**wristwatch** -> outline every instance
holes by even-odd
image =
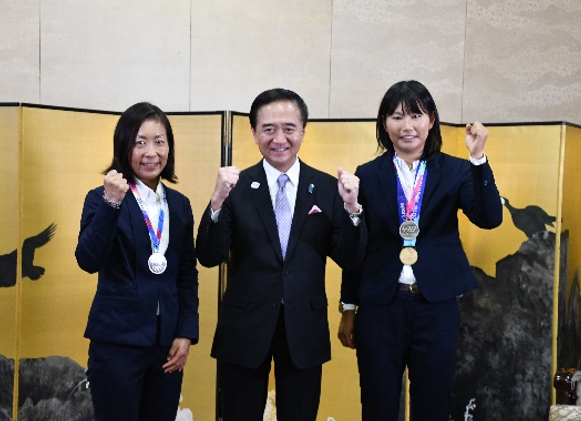
[[[347,304],[343,302],[340,302],[339,305],[339,311],[340,313],[344,313],[345,311],[349,311],[356,310],[356,305],[354,304]]]
[[[359,205],[357,212],[353,213],[352,213],[347,209],[346,204],[344,204],[344,208],[348,213],[351,219],[354,220],[361,217],[362,213],[363,213],[363,209],[362,205]]]

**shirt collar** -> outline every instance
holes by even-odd
[[[411,170],[405,161],[397,156],[397,154],[395,154],[395,161],[399,168],[403,170],[414,171],[416,170],[420,161],[421,160],[417,160],[413,161]]]
[[[163,185],[160,180],[157,185],[156,191],[154,191],[142,182],[140,179],[136,178],[135,184],[140,196],[145,202],[154,203],[160,203],[163,196]]]
[[[277,182],[278,178],[282,173],[271,165],[267,161],[263,159],[263,166],[266,174],[268,186],[271,187]],[[293,165],[284,173],[288,175],[289,179],[293,186],[298,186],[300,171],[300,161],[297,156],[297,158],[293,164]]]

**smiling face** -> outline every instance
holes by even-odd
[[[263,157],[268,163],[281,172],[286,172],[292,165],[296,159],[305,134],[304,126],[298,106],[292,101],[277,101],[265,105],[260,108],[257,114],[257,118],[256,127],[252,130],[255,141]]]
[[[401,102],[392,114],[388,115],[384,123],[385,128],[398,156],[408,162],[420,159],[423,153],[427,137],[434,124],[434,119],[427,114],[414,112],[406,112],[403,108]]]
[[[155,119],[148,119],[141,124],[130,155],[130,161],[131,167],[137,178],[153,190],[155,190],[159,181],[161,173],[167,164],[169,149],[166,130],[163,124],[159,121]]]

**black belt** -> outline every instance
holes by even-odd
[[[419,287],[417,283],[410,284],[402,283],[398,283],[398,291],[404,291],[411,292],[416,295],[420,295],[420,291]]]

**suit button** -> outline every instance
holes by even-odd
[[[272,303],[273,307],[280,307],[280,302],[277,301]]]

